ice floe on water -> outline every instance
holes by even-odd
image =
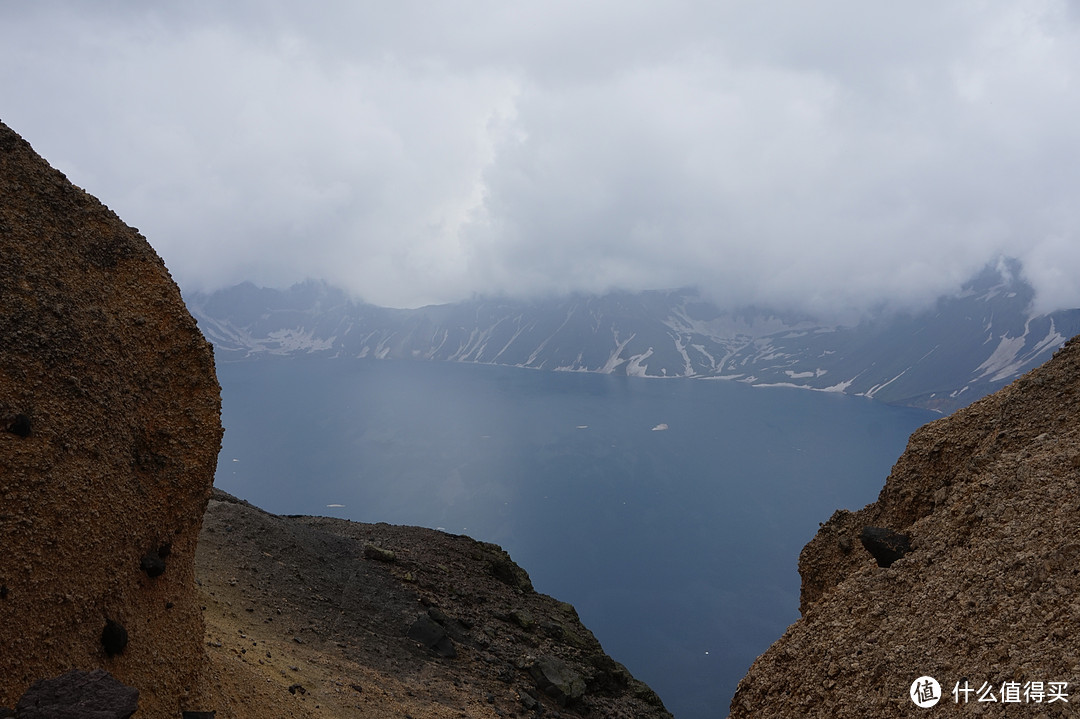
[[[665,423],[661,423],[653,427],[651,431],[664,431],[669,429],[669,425]]]

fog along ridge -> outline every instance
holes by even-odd
[[[846,326],[755,308],[725,311],[706,301],[694,290],[623,292],[548,300],[479,299],[412,310],[391,309],[352,301],[342,290],[312,280],[285,290],[258,288],[248,282],[210,294],[195,293],[187,299],[191,310],[222,361],[280,356],[305,356],[435,360],[496,364],[555,371],[581,371],[653,377],[692,377],[736,380],[759,386],[784,386],[865,396],[891,403],[950,412],[998,389],[1045,360],[1070,337],[1080,332],[1080,309],[1036,315],[1031,312],[1033,289],[1021,279],[1017,262],[991,265],[953,296],[940,298],[931,309],[915,314],[894,314]]]

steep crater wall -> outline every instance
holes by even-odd
[[[31,682],[76,668],[103,668],[140,691],[139,717],[175,716],[199,701],[199,675],[204,664],[203,625],[193,571],[195,545],[210,492],[221,438],[220,397],[211,350],[188,313],[162,261],[138,232],[51,167],[10,129],[0,123],[0,543],[0,705],[12,706]]]
[[[837,511],[804,549],[798,562],[802,578],[801,617],[752,667],[733,698],[730,717],[878,717],[907,715],[922,711],[908,696],[912,683],[921,676],[935,677],[943,692],[936,714],[999,716],[1028,710],[1032,716],[1058,716],[1080,701],[1080,656],[1071,637],[1080,620],[1080,521],[1080,340],[1072,339],[1046,363],[995,394],[915,432],[875,503],[855,512]],[[883,568],[861,542],[865,527],[877,527],[906,535],[910,551]],[[1049,682],[1066,682],[1077,695],[1068,701],[1032,700],[1031,688],[1049,689]],[[1002,692],[1017,683],[1023,709],[1003,700]],[[978,702],[978,696],[953,689],[987,689],[997,700]]]

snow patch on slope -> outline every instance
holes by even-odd
[[[642,363],[653,354],[653,349],[651,346],[646,352],[630,357],[627,365],[626,372],[627,376],[647,377],[647,365]]]
[[[271,354],[289,354],[301,351],[314,352],[332,349],[336,337],[322,339],[315,337],[313,333],[302,328],[291,328],[270,332],[267,339],[258,343]]]
[[[1001,336],[999,343],[992,354],[975,371],[976,379],[982,379],[989,376],[989,381],[995,382],[1003,380],[1020,372],[1025,364],[1048,349],[1059,347],[1067,339],[1056,330],[1052,319],[1047,335],[1033,346],[1028,352],[1024,353],[1030,329],[1031,320],[1029,319],[1021,336],[1013,338],[1006,334]]]
[[[599,370],[600,373],[609,374],[613,372],[618,366],[627,361],[620,357],[627,344],[634,339],[637,333],[632,333],[629,337],[620,342],[618,331],[613,328],[614,339],[616,344],[615,348],[605,363]]]

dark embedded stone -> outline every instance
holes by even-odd
[[[9,588],[5,585],[0,585],[0,599],[6,599],[9,593]]]
[[[353,690],[359,693],[363,693],[363,689],[361,685],[353,683],[349,685]]]
[[[210,711],[182,711],[182,719],[215,719],[216,715],[216,710]]]
[[[20,437],[24,438],[29,436],[31,432],[31,425],[30,418],[24,414],[17,414],[8,422],[7,431]]]
[[[0,707],[0,719],[8,719],[15,716],[14,710],[6,707]]]
[[[158,553],[152,551],[144,555],[141,560],[140,565],[141,570],[145,572],[150,578],[156,578],[165,572],[165,563]]]
[[[453,621],[449,616],[436,607],[428,609],[427,614],[437,623],[447,628]]]
[[[166,542],[161,544],[157,551],[158,556],[162,559],[166,559],[171,553],[172,546],[170,542]]]
[[[111,657],[123,652],[128,642],[128,634],[125,628],[120,624],[110,619],[108,619],[101,636],[101,641],[106,654]]]
[[[864,547],[875,559],[879,567],[887,568],[894,562],[904,556],[911,551],[910,541],[907,535],[886,528],[867,526],[861,531],[860,540]]]
[[[427,614],[420,614],[410,627],[407,633],[408,637],[418,642],[440,657],[452,658],[457,655],[455,646],[443,627],[434,620]]]
[[[301,684],[297,683],[290,686],[287,690],[292,694],[296,694],[298,693],[302,695],[306,694],[306,689]]]
[[[102,668],[88,672],[81,670],[72,670],[61,676],[37,681],[23,695],[16,707],[16,715],[21,719],[127,719],[137,711],[139,693],[137,689],[122,684]]]
[[[586,686],[583,677],[559,658],[552,656],[541,656],[528,669],[536,684],[537,688],[557,700],[561,705],[565,706],[584,695]]]

